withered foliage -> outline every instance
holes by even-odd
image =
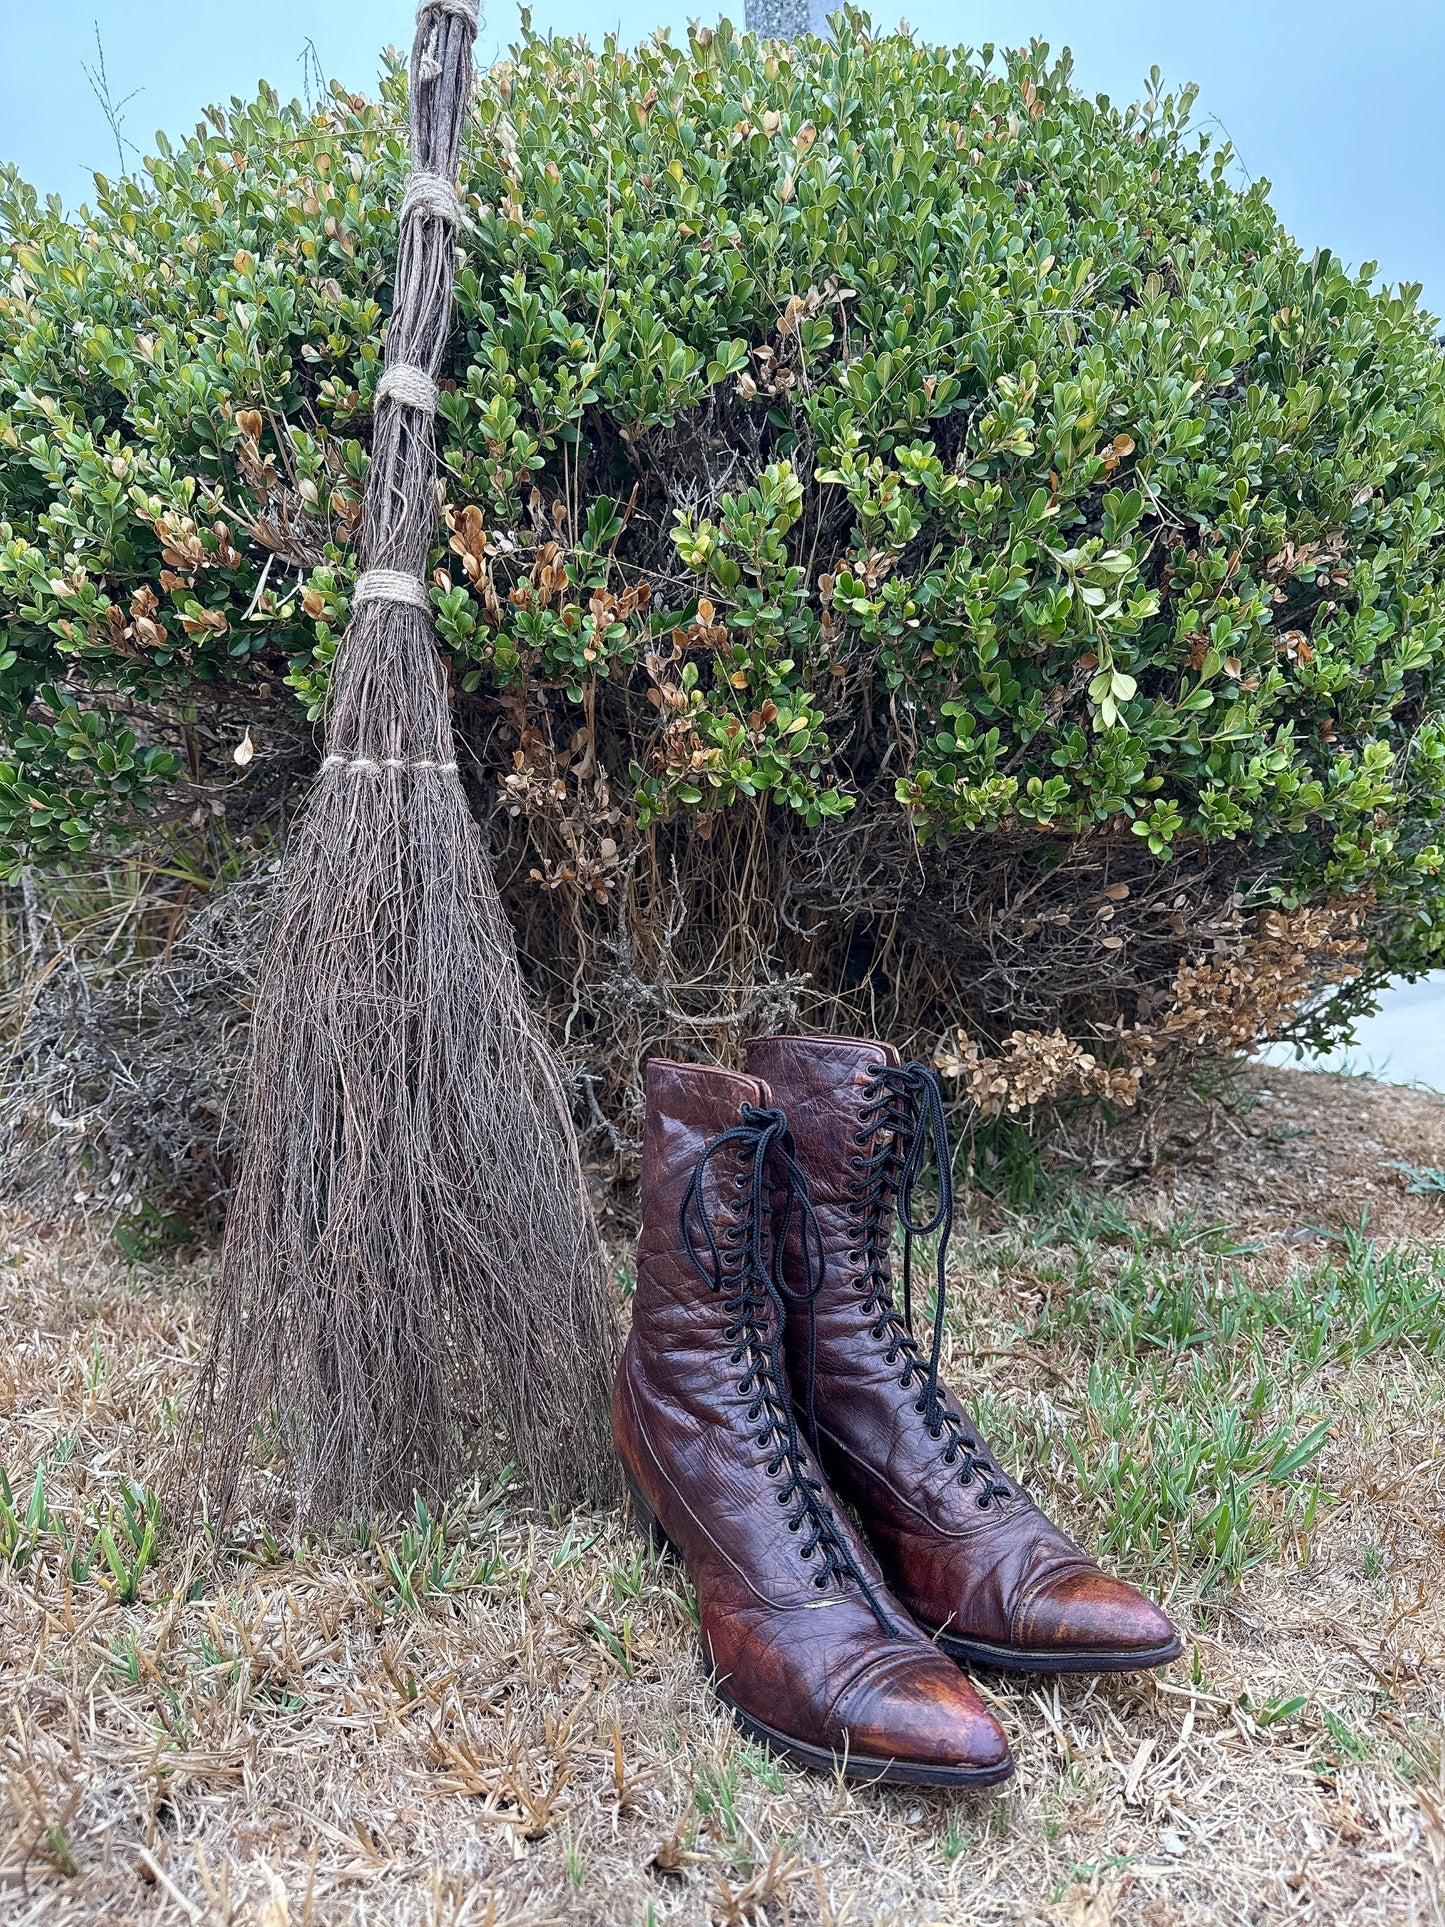
[[[880,1033],[939,1067],[970,1112],[1021,1120],[1038,1140],[1084,1109],[1093,1146],[1137,1132],[1197,1066],[1281,1039],[1308,1040],[1331,999],[1363,1001],[1380,974],[1365,948],[1381,917],[1368,905],[1252,907],[1250,871],[1189,858],[1161,866],[1127,836],[1072,843],[985,835],[923,850],[887,815],[818,835],[755,805],[685,826],[631,827],[586,739],[553,749],[545,711],[483,717],[473,708],[471,745],[491,766],[473,785],[473,804],[487,811],[504,904],[519,937],[524,969],[562,1053],[588,1168],[623,1211],[641,1143],[642,1068],[651,1053],[738,1063],[746,1034],[794,1026]],[[120,1214],[153,1203],[188,1224],[216,1223],[227,1180],[272,834],[236,815],[241,875],[211,894],[152,871],[32,882],[30,936],[21,891],[6,900],[7,1024],[15,1068],[0,1108],[9,1191],[53,1210],[113,1196]],[[298,790],[277,776],[273,809]]]
[[[497,812],[505,893],[538,994],[550,1009],[578,1085],[578,1114],[589,1158],[615,1177],[632,1177],[640,1141],[642,1064],[654,1052],[735,1062],[745,1034],[788,1026],[880,1034],[942,1068],[982,1116],[1029,1113],[1038,1130],[1061,1108],[1102,1100],[1105,1115],[1152,1107],[1201,1061],[1240,1055],[1276,1039],[1308,1040],[1333,998],[1367,996],[1380,971],[1367,963],[1368,936],[1381,920],[1361,901],[1283,911],[1268,903],[1269,853],[1196,848],[1161,863],[1127,833],[1075,839],[993,832],[922,846],[884,798],[820,832],[761,806],[742,806],[692,825],[636,829],[613,802],[593,735],[583,731],[558,749],[541,706],[502,725],[515,767],[500,779]]]

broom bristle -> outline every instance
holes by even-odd
[[[416,584],[412,600],[360,600],[338,658],[322,773],[286,855],[253,1014],[251,1080],[243,1150],[222,1253],[213,1344],[196,1406],[202,1478],[219,1517],[231,1510],[248,1467],[256,1419],[275,1413],[298,1514],[311,1521],[407,1505],[414,1491],[443,1493],[476,1443],[507,1454],[538,1495],[550,1500],[600,1497],[615,1477],[605,1410],[617,1340],[561,1071],[530,1007],[486,852],[457,775],[445,681],[422,591],[435,521],[433,419],[424,394],[446,347],[455,235],[435,177],[454,182],[475,28],[460,0],[440,0],[422,9],[412,64],[413,163],[422,188],[402,222],[386,366],[409,370],[378,403],[361,546],[388,599]]]

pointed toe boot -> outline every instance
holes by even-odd
[[[1108,1575],[1055,1525],[1001,1469],[964,1407],[938,1378],[944,1327],[944,1257],[952,1217],[951,1164],[938,1079],[926,1065],[902,1063],[889,1045],[850,1039],[775,1037],[747,1042],[748,1070],[766,1081],[788,1118],[822,1242],[823,1282],[817,1290],[786,1298],[792,1379],[816,1432],[822,1464],[841,1496],[854,1506],[893,1592],[950,1657],[1015,1670],[1066,1672],[1121,1671],[1159,1666],[1179,1656],[1180,1642],[1167,1617],[1137,1589]],[[911,1296],[912,1240],[925,1232],[939,1235],[934,1323],[927,1353],[914,1335]],[[939,1177],[936,1207],[926,1219],[915,1214],[914,1185],[929,1160]],[[802,1259],[795,1225],[781,1229],[784,1289],[795,1283]],[[896,1303],[889,1249],[895,1216],[903,1226],[903,1304]]]
[[[648,1065],[643,1204],[633,1321],[613,1393],[613,1430],[637,1513],[652,1535],[678,1552],[696,1589],[704,1664],[719,1697],[744,1731],[799,1764],[857,1778],[942,1786],[990,1784],[1013,1770],[1004,1735],[976,1693],[891,1596],[877,1563],[840,1510],[798,1425],[783,1352],[786,1309],[774,1224],[804,1236],[803,1290],[815,1287],[819,1236],[782,1114],[761,1082],[716,1070],[654,1060]]]

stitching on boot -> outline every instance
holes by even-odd
[[[818,1432],[850,1465],[865,1471],[873,1482],[884,1487],[903,1509],[934,1533],[955,1542],[965,1544],[995,1530],[1003,1517],[991,1509],[980,1512],[978,1522],[970,1521],[966,1527],[948,1526],[920,1508],[917,1503],[897,1487],[886,1474],[861,1459],[823,1422],[819,1421]]]

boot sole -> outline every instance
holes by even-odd
[[[1089,1674],[1147,1670],[1163,1666],[1180,1657],[1183,1643],[1178,1638],[1158,1647],[1125,1652],[1114,1650],[1106,1651],[1031,1649],[1004,1646],[984,1641],[959,1637],[918,1622],[942,1652],[960,1664],[976,1664],[1003,1671],[1030,1673]]]
[[[807,1744],[774,1728],[738,1707],[712,1678],[712,1691],[746,1737],[766,1744],[774,1754],[816,1772],[841,1775],[846,1781],[940,1787],[987,1787],[1007,1779],[1014,1771],[1014,1761],[1008,1757],[998,1764],[985,1767],[943,1766],[894,1759],[882,1760],[841,1753]]]
[[[776,1755],[817,1773],[840,1774],[847,1781],[946,1787],[986,1787],[1007,1779],[1015,1770],[1012,1757],[988,1767],[954,1767],[842,1754],[809,1744],[768,1725],[737,1705],[717,1682],[704,1657],[703,1670],[716,1697],[745,1737],[766,1744]],[[682,1554],[666,1533],[626,1467],[623,1475],[636,1522],[655,1552],[669,1554],[682,1562]]]

